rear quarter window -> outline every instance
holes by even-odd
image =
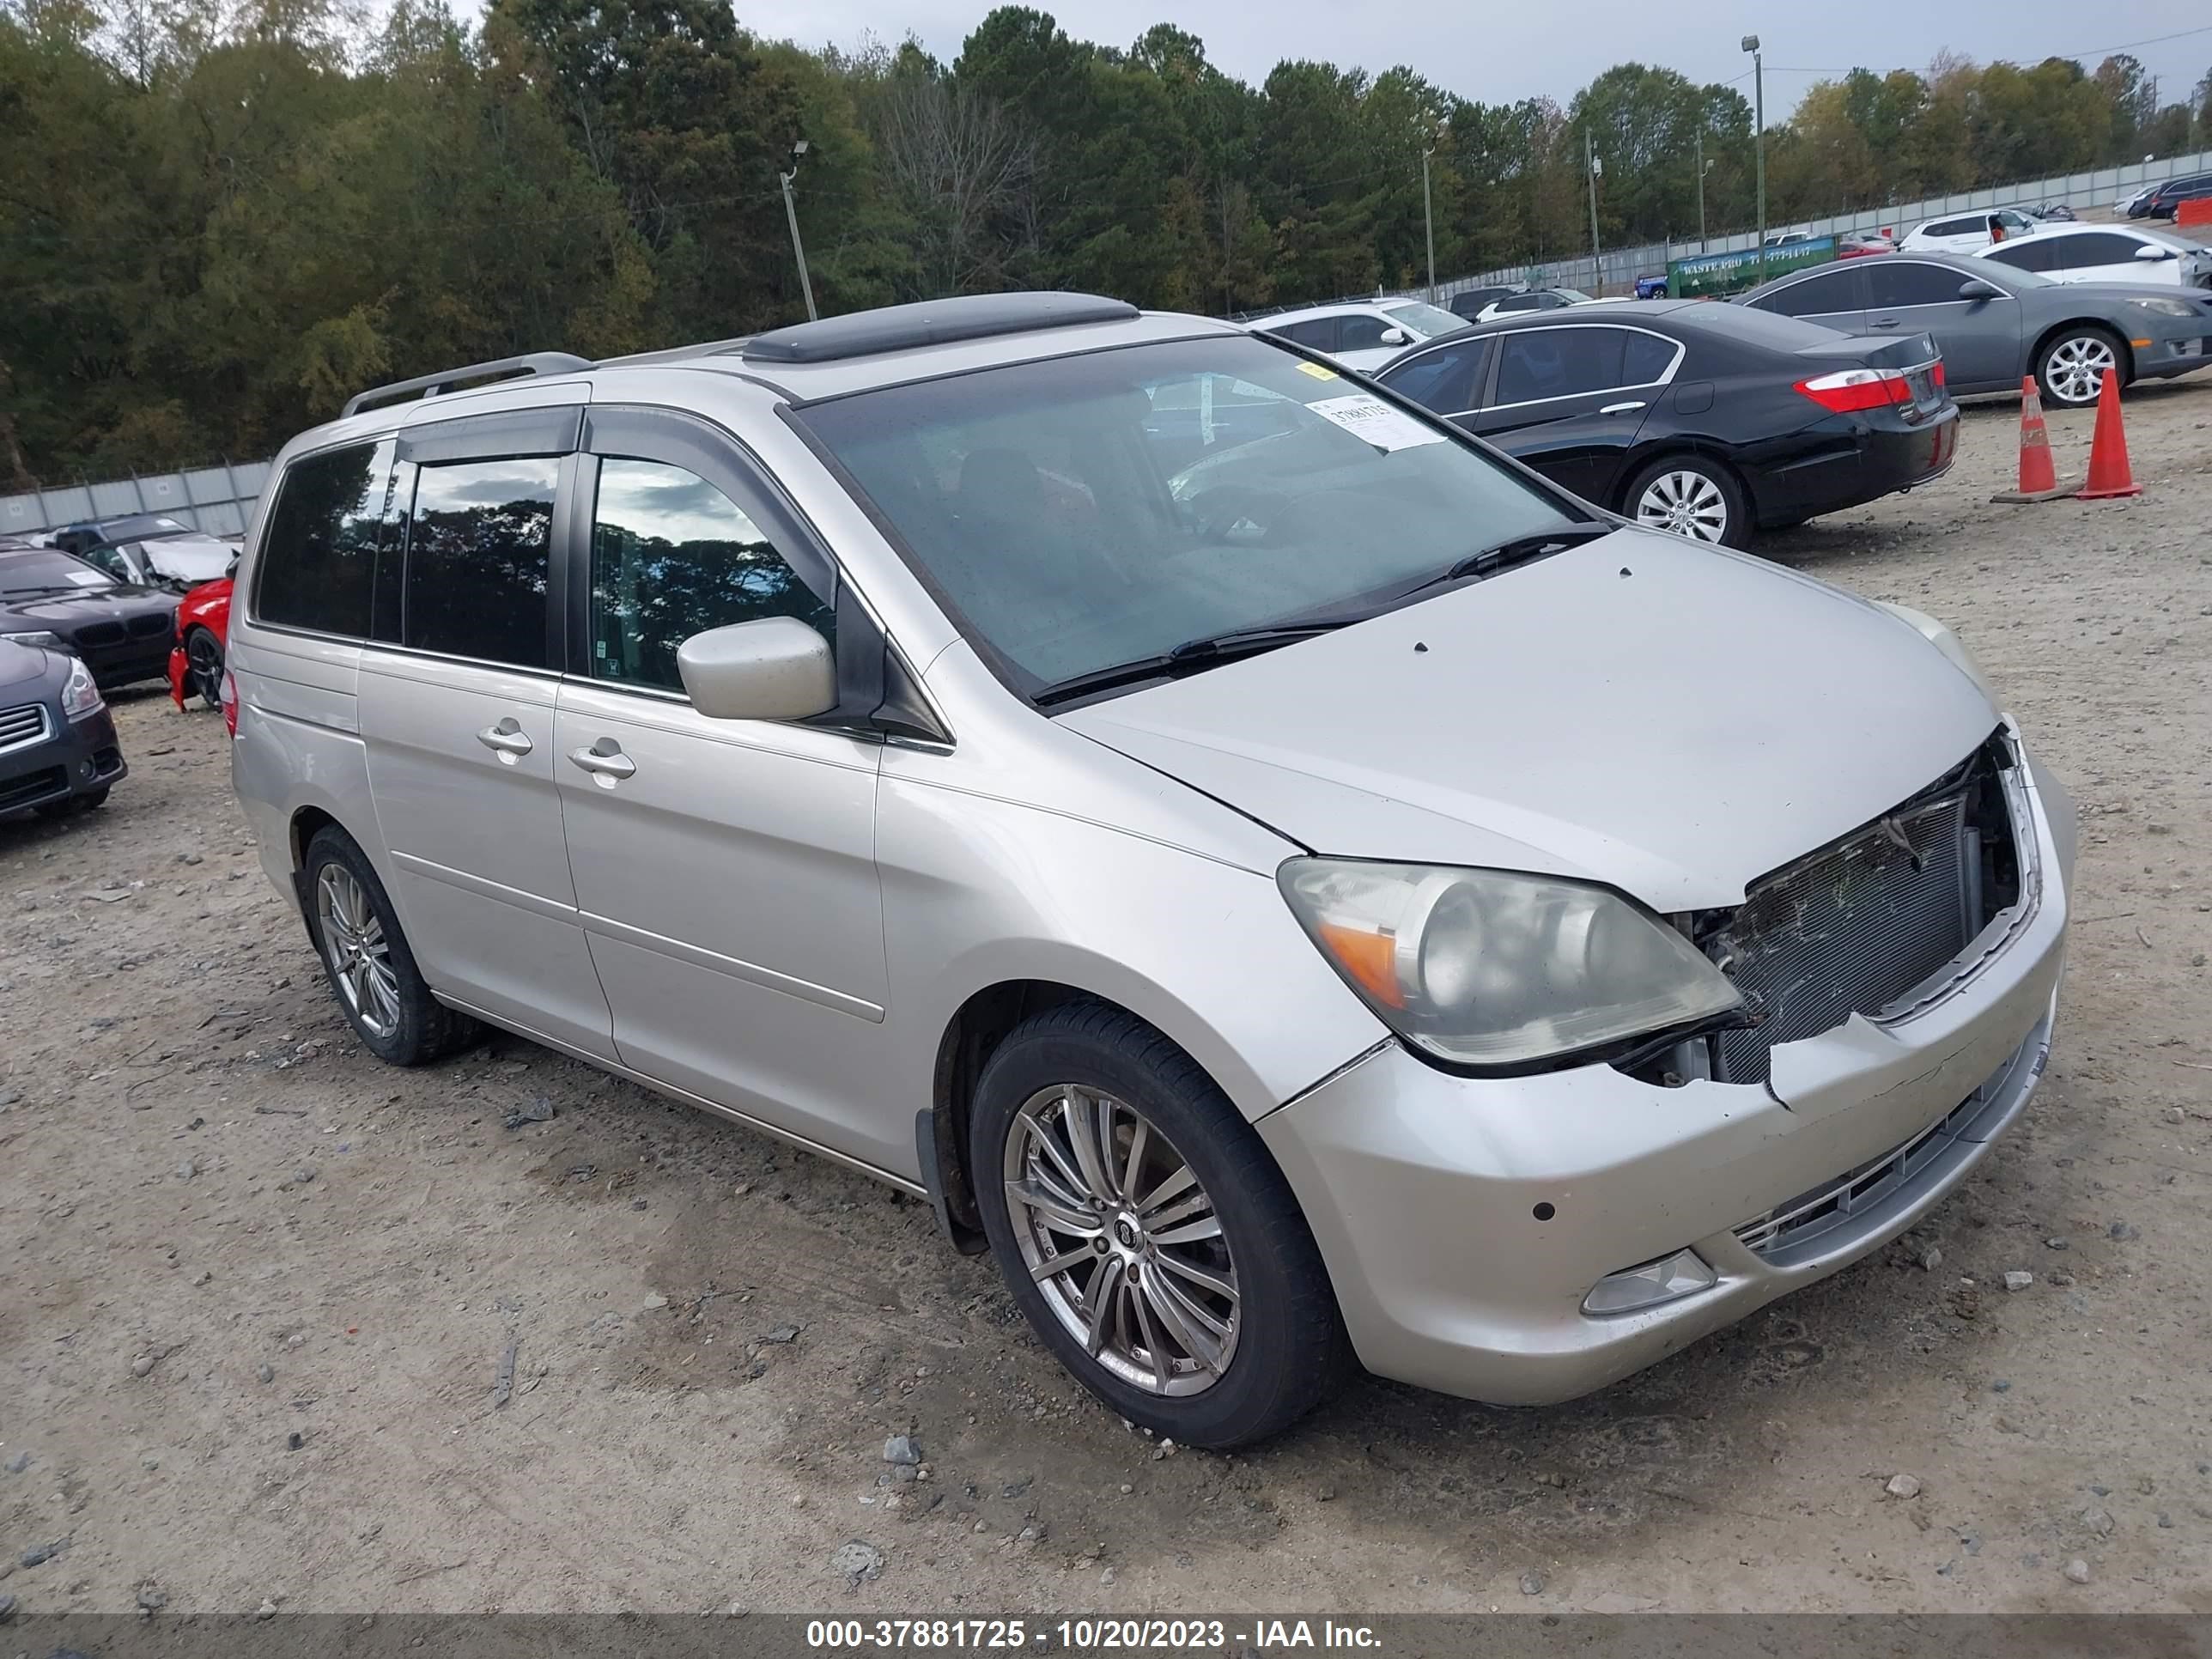
[[[380,527],[396,449],[392,440],[327,450],[295,461],[286,469],[263,533],[258,561],[255,617],[265,623],[356,638],[368,635]]]

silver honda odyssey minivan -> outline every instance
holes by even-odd
[[[1304,349],[1220,323],[1083,295],[1028,294],[896,307],[628,361],[517,358],[367,392],[283,451],[239,573],[226,695],[236,790],[361,1041],[392,1064],[434,1062],[489,1023],[927,1197],[956,1249],[991,1252],[1042,1341],[1117,1413],[1188,1444],[1231,1446],[1291,1423],[1352,1367],[1492,1402],[1554,1402],[1601,1387],[1881,1246],[1944,1198],[2022,1111],[2045,1065],[2062,966],[2075,830],[2069,802],[1946,628],[1736,553],[1627,526]]]

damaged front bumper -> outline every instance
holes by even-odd
[[[1641,1369],[1796,1287],[1836,1272],[1903,1232],[1954,1188],[2023,1109],[2045,1066],[2063,965],[2074,837],[2072,809],[2057,782],[2028,764],[2013,787],[2018,845],[2033,878],[1943,975],[1878,1020],[1856,1015],[1822,1034],[1774,1047],[1765,1082],[1650,1084],[1604,1064],[1503,1080],[1455,1077],[1389,1043],[1258,1123],[1313,1227],[1361,1361],[1378,1374],[1494,1403],[1547,1403],[1577,1396]],[[1685,1294],[1638,1311],[1594,1316],[1583,1305],[1600,1280],[1689,1249],[1703,1266]]]

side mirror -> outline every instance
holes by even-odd
[[[2138,246],[2133,257],[2139,260],[2155,262],[2177,258],[2175,250],[2154,244],[2146,243]]]
[[[1409,337],[1402,329],[1394,326],[1386,328],[1380,337],[1380,343],[1391,346],[1402,345],[1408,342]]]
[[[1959,290],[1959,298],[1963,301],[1977,301],[2006,298],[2006,291],[1994,283],[1982,278],[1970,278],[1962,283]]]
[[[678,667],[685,691],[698,712],[713,719],[797,720],[820,715],[836,706],[838,694],[832,651],[822,635],[794,617],[772,617],[710,629],[686,639],[678,651]]]

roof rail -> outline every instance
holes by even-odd
[[[589,360],[565,352],[539,352],[469,365],[365,390],[349,399],[342,409],[341,418],[350,416],[368,408],[398,400],[413,392],[434,397],[467,382],[524,375],[546,375],[572,373],[592,367]]]
[[[752,363],[805,364],[836,362],[921,348],[1085,324],[1133,319],[1141,314],[1137,307],[1120,301],[1086,294],[1045,291],[1015,291],[961,296],[887,307],[780,328],[750,337],[738,350],[742,360]]]

